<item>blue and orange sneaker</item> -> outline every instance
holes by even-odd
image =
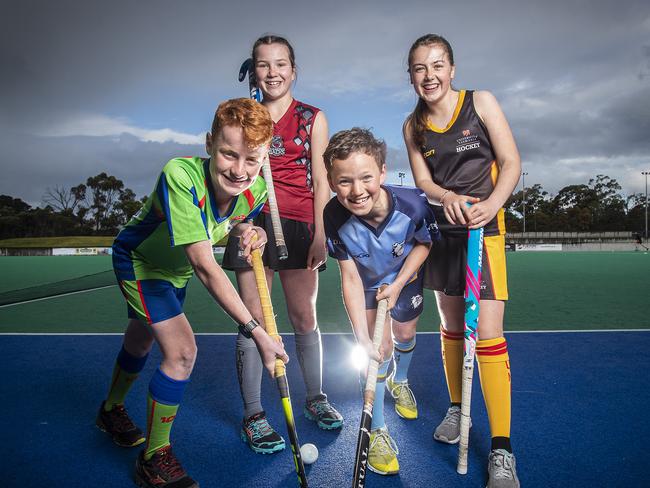
[[[240,434],[242,441],[247,443],[254,452],[264,454],[269,454],[280,451],[285,449],[285,441],[269,424],[264,411],[262,411],[243,420]]]

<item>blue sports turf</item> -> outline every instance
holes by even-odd
[[[509,334],[508,338],[513,375],[513,441],[522,487],[620,487],[646,486],[650,471],[645,452],[650,430],[647,413],[650,409],[650,332],[582,333]],[[120,336],[0,336],[0,349],[3,358],[2,473],[2,487],[132,487],[132,472],[137,450],[120,448],[94,426],[94,418],[109,381],[113,362],[122,341]],[[238,438],[241,407],[234,365],[234,336],[198,336],[199,357],[172,434],[177,455],[203,488],[249,486],[262,487],[297,486],[289,451],[269,456],[255,455]],[[382,477],[371,473],[367,487],[485,486],[485,468],[489,445],[489,430],[476,374],[468,476],[462,477],[455,472],[457,447],[432,442],[431,431],[446,411],[447,399],[439,357],[439,335],[420,335],[409,377],[419,403],[420,419],[409,422],[396,417],[390,399],[386,405],[386,422],[400,448],[400,476]],[[304,389],[295,359],[289,366],[289,376],[300,441],[316,443],[321,453],[318,461],[307,470],[311,487],[344,487],[350,484],[361,402],[356,373],[349,365],[347,355],[352,342],[351,335],[325,335],[325,390],[347,420],[341,432],[322,432],[302,416]],[[156,350],[127,401],[127,407],[141,427],[145,425],[145,390],[160,357]],[[286,431],[275,384],[265,376],[262,396],[271,421],[282,434]],[[283,337],[290,356],[295,356],[292,336]]]

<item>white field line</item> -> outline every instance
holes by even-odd
[[[112,287],[117,286],[117,284],[113,284],[100,287],[77,291],[60,294],[46,297],[29,300],[10,304],[0,305],[0,308],[12,307],[13,306],[24,305],[40,301],[54,299],[66,296],[78,294],[91,292]]]

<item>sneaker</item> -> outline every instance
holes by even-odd
[[[370,435],[370,444],[368,456],[368,468],[374,472],[383,475],[390,475],[399,473],[399,464],[397,459],[398,449],[394,441],[389,434],[386,428],[382,428],[373,430]]]
[[[199,488],[199,484],[190,477],[187,474],[172,452],[170,445],[156,451],[149,460],[144,460],[144,451],[141,452],[136,461],[134,478],[137,485],[144,488]]]
[[[246,442],[254,452],[264,454],[269,454],[280,451],[285,449],[285,441],[269,424],[264,411],[262,411],[243,420],[240,435],[242,441]]]
[[[393,374],[387,378],[386,383],[389,392],[395,401],[395,410],[398,415],[403,418],[409,420],[417,419],[418,416],[417,403],[413,393],[408,384],[408,381],[398,382],[393,381]]]
[[[460,438],[460,428],[461,410],[460,406],[453,405],[448,408],[446,415],[442,421],[434,431],[433,438],[437,441],[450,444],[455,444],[459,442]],[[470,418],[470,428],[472,424]]]
[[[326,394],[321,394],[313,399],[307,401],[304,410],[304,414],[307,419],[317,422],[318,427],[325,430],[331,430],[341,428],[343,424],[343,416],[328,402]]]
[[[104,411],[105,402],[102,402],[96,420],[96,424],[99,429],[109,434],[116,445],[124,447],[133,447],[143,443],[145,439],[143,432],[135,425],[126,412],[124,405],[119,404],[114,406],[110,411]]]
[[[488,481],[487,488],[519,488],[520,484],[516,472],[516,463],[514,455],[503,449],[496,449],[491,451],[488,462]]]

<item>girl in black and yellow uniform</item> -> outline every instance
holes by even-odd
[[[434,244],[425,266],[425,286],[434,290],[441,319],[441,342],[443,362],[451,403],[445,417],[434,433],[434,439],[451,444],[459,442],[459,430],[463,341],[465,268],[467,241],[467,229],[484,228],[485,235],[477,350],[479,371],[491,429],[492,443],[488,466],[489,479],[488,488],[511,488],[519,487],[510,441],[510,413],[511,407],[510,364],[503,329],[504,306],[508,297],[506,277],[504,212],[502,207],[516,186],[521,170],[520,157],[508,123],[495,97],[490,92],[457,90],[451,86],[455,71],[452,48],[445,38],[430,34],[416,40],[409,52],[408,62],[411,82],[419,98],[415,109],[405,122],[403,131],[415,182],[426,194],[432,205],[443,238]]]

